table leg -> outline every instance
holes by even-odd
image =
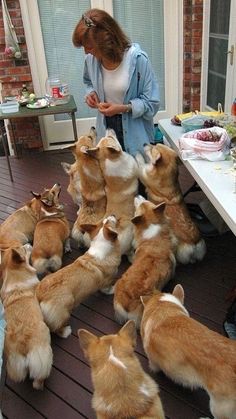
[[[18,156],[16,144],[16,140],[15,136],[14,127],[11,121],[11,119],[8,121],[10,121],[11,131],[12,131],[13,143],[13,148],[15,157],[18,158]]]
[[[76,120],[75,116],[75,112],[71,112],[71,115],[73,128],[74,138],[76,142],[78,138],[77,133]]]
[[[11,181],[13,182],[13,177],[11,168],[9,159],[8,152],[5,141],[4,135],[2,129],[1,131],[2,142],[4,150],[4,151],[7,161],[7,163],[9,171]]]

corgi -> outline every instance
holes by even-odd
[[[13,241],[19,245],[28,243],[33,241],[33,236],[35,228],[37,223],[43,215],[47,213],[49,207],[53,205],[58,205],[59,201],[57,192],[58,184],[56,184],[50,189],[45,189],[41,194],[39,193],[32,192],[34,198],[28,202],[22,207],[17,210],[6,219],[0,226],[0,241],[3,245],[5,241],[6,242]]]
[[[71,197],[73,201],[76,205],[80,206],[82,202],[81,190],[81,186],[79,173],[78,166],[78,161],[75,161],[75,162],[71,164],[66,162],[61,162],[61,164],[65,172],[69,177],[69,184],[67,188],[67,192]]]
[[[62,264],[62,259],[64,247],[65,247],[65,252],[71,251],[70,244],[70,228],[69,223],[62,209],[63,205],[60,205],[61,209],[59,209],[59,205],[49,207],[47,213],[44,214],[41,220],[37,223],[34,234],[33,247],[31,257],[31,263],[36,270],[38,275],[42,275],[51,270],[53,272],[61,268]],[[59,193],[61,189],[61,185],[57,185]]]
[[[101,289],[111,286],[115,275],[120,264],[121,258],[119,242],[117,238],[116,226],[117,222],[114,216],[110,216],[101,223],[97,225],[83,225],[84,231],[95,231],[93,240],[88,251],[78,258],[71,264],[62,268],[57,272],[50,274],[43,278],[36,288],[36,294],[42,310],[45,322],[49,326],[50,330],[65,338],[71,333],[71,328],[68,323],[72,310],[90,295]]]
[[[145,351],[148,357],[151,369],[155,371],[160,369],[175,382],[184,386],[192,388],[202,388],[206,390],[210,398],[210,410],[215,419],[236,419],[236,342],[218,334],[190,317],[184,305],[184,289],[178,284],[174,289],[172,294],[158,293],[151,297],[141,297],[144,305],[144,311],[141,323],[141,334]]]
[[[143,197],[139,196],[135,198],[135,217],[131,220],[134,225],[134,238],[135,256],[132,264],[115,284],[114,289],[114,302],[115,316],[119,322],[124,322],[129,319],[135,320],[136,327],[139,327],[143,311],[143,307],[140,298],[141,295],[147,295],[152,294],[155,289],[161,290],[173,276],[175,272],[176,261],[174,256],[175,250],[175,241],[170,232],[168,224],[164,215],[165,203],[156,205],[146,200]]]
[[[91,367],[92,379],[94,390],[92,401],[92,405],[96,413],[98,419],[123,419],[127,418],[146,419],[163,419],[165,418],[157,384],[143,369],[134,351],[136,343],[136,333],[135,326],[133,321],[128,321],[117,334],[110,335],[99,337],[83,329],[78,329],[78,334],[80,345]]]
[[[24,381],[27,375],[33,380],[33,389],[43,389],[44,381],[49,375],[51,370],[53,357],[50,338],[50,331],[44,322],[40,307],[35,295],[35,288],[39,281],[36,275],[35,269],[29,264],[29,260],[31,251],[31,246],[27,244],[25,245],[5,250],[0,270],[3,282],[1,293],[1,297],[5,311],[6,329],[4,352],[6,359],[6,367],[8,376],[15,382],[19,382]]]
[[[88,154],[93,156],[99,161],[105,182],[105,187],[107,199],[106,213],[105,217],[113,213],[119,221],[118,228],[122,254],[129,254],[132,249],[133,231],[133,227],[131,219],[134,215],[134,198],[137,193],[138,187],[138,171],[136,160],[130,155],[123,151],[114,131],[111,129],[107,129],[105,137],[101,138],[96,148],[86,150]]]
[[[88,135],[81,136],[75,144],[70,147],[76,159],[76,166],[78,173],[81,198],[80,207],[77,213],[77,218],[72,229],[72,236],[78,243],[79,247],[89,247],[90,241],[88,234],[84,236],[80,227],[81,224],[96,224],[104,218],[106,209],[106,201],[105,182],[98,161],[92,157],[87,152],[88,149],[93,148],[96,144],[96,130],[92,127]],[[70,177],[70,183],[72,183],[72,177]]]
[[[144,153],[150,161],[146,164],[141,154],[137,154],[136,158],[139,168],[139,178],[146,188],[147,195],[148,199],[156,204],[160,203],[164,201],[166,203],[165,214],[169,221],[169,224],[178,242],[176,256],[177,261],[184,264],[191,263],[202,260],[206,252],[206,245],[200,234],[198,228],[191,218],[184,200],[180,187],[178,179],[178,156],[176,152],[166,145],[160,144],[153,145],[149,144],[144,146]]]

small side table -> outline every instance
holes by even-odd
[[[12,119],[32,117],[36,117],[48,115],[62,114],[67,113],[71,115],[73,130],[74,138],[77,142],[77,133],[75,113],[76,113],[77,109],[73,96],[71,95],[68,103],[62,105],[50,106],[45,108],[37,109],[30,109],[25,106],[20,106],[19,111],[15,113],[4,113],[4,114],[0,112],[0,120],[9,119],[12,130],[13,136],[13,148],[15,156],[18,157],[16,143],[14,128],[12,124]]]

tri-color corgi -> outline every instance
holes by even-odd
[[[122,276],[115,284],[114,291],[114,303],[115,315],[119,322],[124,322],[129,319],[134,320],[138,328],[142,315],[143,307],[140,298],[141,295],[151,295],[155,289],[161,290],[169,280],[174,275],[176,262],[174,254],[176,245],[176,241],[170,232],[170,230],[164,214],[165,203],[156,205],[146,200],[143,197],[139,196],[135,198],[135,216],[132,220],[134,227],[134,240],[135,256],[132,264]]]
[[[206,390],[210,398],[210,410],[215,419],[236,419],[236,342],[218,334],[190,317],[184,305],[184,291],[181,285],[177,285],[174,289],[172,294],[164,293],[158,293],[151,297],[141,297],[144,305],[144,311],[141,324],[141,334],[145,351],[148,357],[151,369],[155,371],[160,369],[175,382],[191,388],[202,388]]]
[[[149,161],[146,164],[141,154],[137,154],[136,158],[139,168],[139,178],[146,188],[147,195],[148,199],[157,204],[164,201],[166,203],[165,214],[169,221],[169,224],[178,242],[177,246],[176,259],[180,262],[185,264],[189,263],[193,263],[199,260],[202,260],[206,252],[206,248],[205,241],[202,239],[198,228],[191,218],[184,200],[180,187],[178,179],[178,156],[176,152],[166,145],[160,144],[153,145],[149,144],[144,146],[144,151]]]
[[[36,270],[29,264],[29,260],[31,252],[31,246],[28,244],[20,247],[10,248],[4,251],[3,259],[0,268],[0,276],[2,276],[3,283],[1,291],[1,297],[5,311],[6,329],[4,351],[6,358],[6,363],[7,373],[12,380],[16,382],[24,381],[28,373],[33,382],[34,389],[43,389],[44,381],[49,375],[51,370],[53,357],[50,341],[50,332],[43,320],[43,316],[37,299],[35,295],[35,288],[39,281],[36,275]]]
[[[97,419],[121,419],[125,418],[146,419],[164,419],[164,414],[161,401],[159,397],[159,392],[157,383],[143,370],[134,350],[136,343],[136,335],[135,326],[133,321],[128,321],[117,334],[98,337],[84,329],[78,330],[79,342],[84,354],[90,365],[92,370],[92,378],[94,389],[94,393],[92,401],[92,405],[96,413]]]
[[[77,306],[90,295],[95,292],[111,286],[118,268],[121,260],[120,247],[117,235],[116,226],[117,222],[114,216],[110,216],[101,223],[97,225],[83,225],[84,231],[93,231],[94,238],[87,252],[78,258],[72,263],[62,268],[57,272],[50,274],[43,278],[36,288],[36,294],[40,304],[46,324],[48,325],[51,331],[56,333],[62,337],[68,337],[71,332],[71,328],[68,324],[71,312]]]
[[[132,248],[133,230],[133,226],[131,220],[134,214],[134,198],[137,193],[138,185],[138,171],[136,160],[130,155],[123,151],[114,131],[109,128],[106,132],[106,136],[101,139],[95,148],[86,150],[88,153],[98,159],[105,181],[105,187],[107,199],[106,216],[114,214],[118,220],[119,239],[121,244],[121,250],[122,254],[129,254]]]

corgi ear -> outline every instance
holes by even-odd
[[[116,154],[120,153],[120,152],[122,149],[120,145],[121,144],[116,144],[118,145],[108,146],[106,147],[109,152],[111,153],[109,154]]]
[[[81,146],[80,148],[80,152],[84,154],[88,155],[87,151],[88,149],[88,147],[86,146]]]
[[[145,306],[151,298],[153,296],[151,295],[146,295],[144,296],[140,296],[141,301],[144,307],[145,307]]]
[[[98,158],[99,152],[99,148],[97,147],[93,147],[95,148],[91,148],[87,149],[86,154],[90,155],[91,157]]]
[[[144,220],[144,219],[143,215],[139,215],[134,217],[131,219],[131,221],[134,225],[138,225],[142,223]]]
[[[183,305],[184,303],[184,298],[185,296],[183,287],[179,284],[177,284],[174,289],[172,293]]]
[[[108,240],[111,240],[109,241],[113,242],[117,239],[118,235],[117,231],[116,231],[109,226],[108,225],[104,225],[103,228],[104,237]]]
[[[163,202],[159,204],[155,207],[153,211],[156,212],[161,213],[159,212],[164,212],[166,205],[166,204],[167,203]]]
[[[66,174],[70,175],[71,171],[71,164],[70,164],[66,162],[61,162],[61,165],[64,170]]]
[[[22,255],[18,252],[19,251],[13,248],[12,251],[12,261],[18,264],[19,264],[25,261],[25,258],[21,256]]]
[[[41,198],[41,194],[37,193],[33,191],[30,191],[31,193],[36,199],[40,199]]]
[[[84,329],[78,329],[77,333],[79,340],[80,345],[83,351],[87,351],[89,346],[92,342],[98,341],[99,338],[95,335],[88,331]]]
[[[129,320],[120,330],[118,334],[127,338],[128,337],[131,341],[134,348],[136,344],[137,335],[136,326],[135,328],[135,323],[133,320]]]
[[[97,225],[95,224],[82,224],[80,225],[80,229],[83,233],[85,232],[92,233],[97,227]]]
[[[155,165],[153,166],[157,165],[160,160],[161,160],[162,156],[160,152],[158,151],[159,152],[155,153],[155,156],[151,156],[151,161],[152,165]]]

